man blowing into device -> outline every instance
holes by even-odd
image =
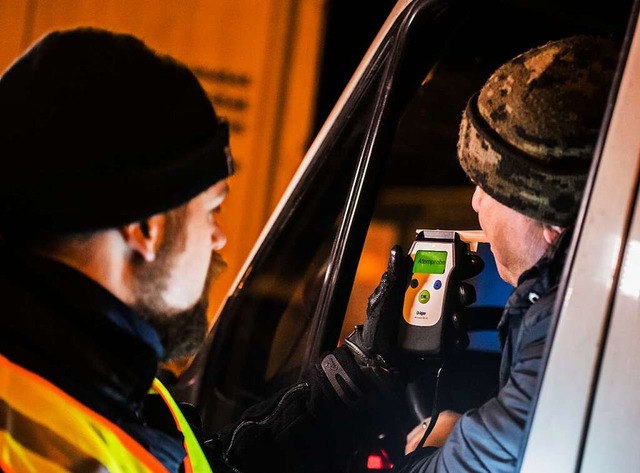
[[[534,395],[544,347],[562,270],[600,128],[617,60],[617,46],[608,39],[584,36],[577,36],[545,44],[528,51],[505,63],[494,72],[479,92],[469,100],[461,121],[458,145],[458,160],[476,188],[471,202],[490,244],[500,277],[517,288],[508,300],[499,327],[503,349],[499,394],[480,407],[461,415],[451,412],[443,412],[425,446],[438,448],[419,449],[409,456],[401,472],[514,472],[521,451],[524,429]],[[423,436],[419,425],[407,438],[407,452],[412,452]]]

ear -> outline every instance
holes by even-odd
[[[166,214],[158,214],[141,221],[132,223],[121,227],[120,232],[125,242],[130,249],[141,256],[145,261],[150,262],[154,261],[156,257],[162,241],[164,237],[166,218]]]
[[[543,237],[548,245],[552,245],[560,235],[564,232],[565,228],[557,226],[545,224],[543,226]]]

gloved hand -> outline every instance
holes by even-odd
[[[402,314],[404,295],[410,281],[412,261],[399,244],[391,249],[386,272],[384,272],[378,285],[368,299],[367,316],[364,324],[356,326],[354,331],[346,338],[344,345],[324,357],[319,366],[337,395],[348,404],[360,397],[374,386],[376,390],[385,390],[395,377],[394,365],[397,353],[398,324]]]
[[[397,346],[399,322],[402,317],[402,309],[405,295],[411,276],[412,259],[403,251],[401,245],[395,245],[390,251],[387,268],[374,292],[369,296],[367,308],[367,316],[364,325],[357,325],[354,331],[346,338],[345,344],[351,351],[362,370],[376,378],[380,370],[385,371],[391,369],[397,356]]]

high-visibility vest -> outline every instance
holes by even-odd
[[[85,471],[91,472],[106,471],[113,473],[131,473],[166,472],[167,470],[152,454],[115,424],[85,406],[45,379],[19,366],[0,354],[0,470],[6,473]],[[211,472],[201,449],[197,446],[200,456],[196,462],[185,460],[185,467],[197,472]],[[177,407],[172,399],[167,403],[175,418]],[[179,425],[187,444],[187,431],[195,439],[191,430],[185,430],[183,425]],[[188,454],[198,455],[190,444]],[[205,462],[206,468],[202,468],[201,460]]]
[[[156,393],[160,395],[173,415],[174,421],[184,437],[184,444],[187,455],[184,461],[185,473],[213,473],[201,447],[189,424],[182,413],[180,409],[164,385],[156,378],[153,382],[151,393]]]

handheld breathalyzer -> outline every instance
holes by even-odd
[[[413,260],[413,275],[405,295],[402,318],[399,331],[399,347],[416,355],[429,356],[439,356],[455,346],[454,314],[463,307],[475,302],[475,291],[472,285],[460,281],[478,274],[485,267],[477,252],[477,242],[486,241],[483,231],[428,230],[418,229],[409,253]]]

